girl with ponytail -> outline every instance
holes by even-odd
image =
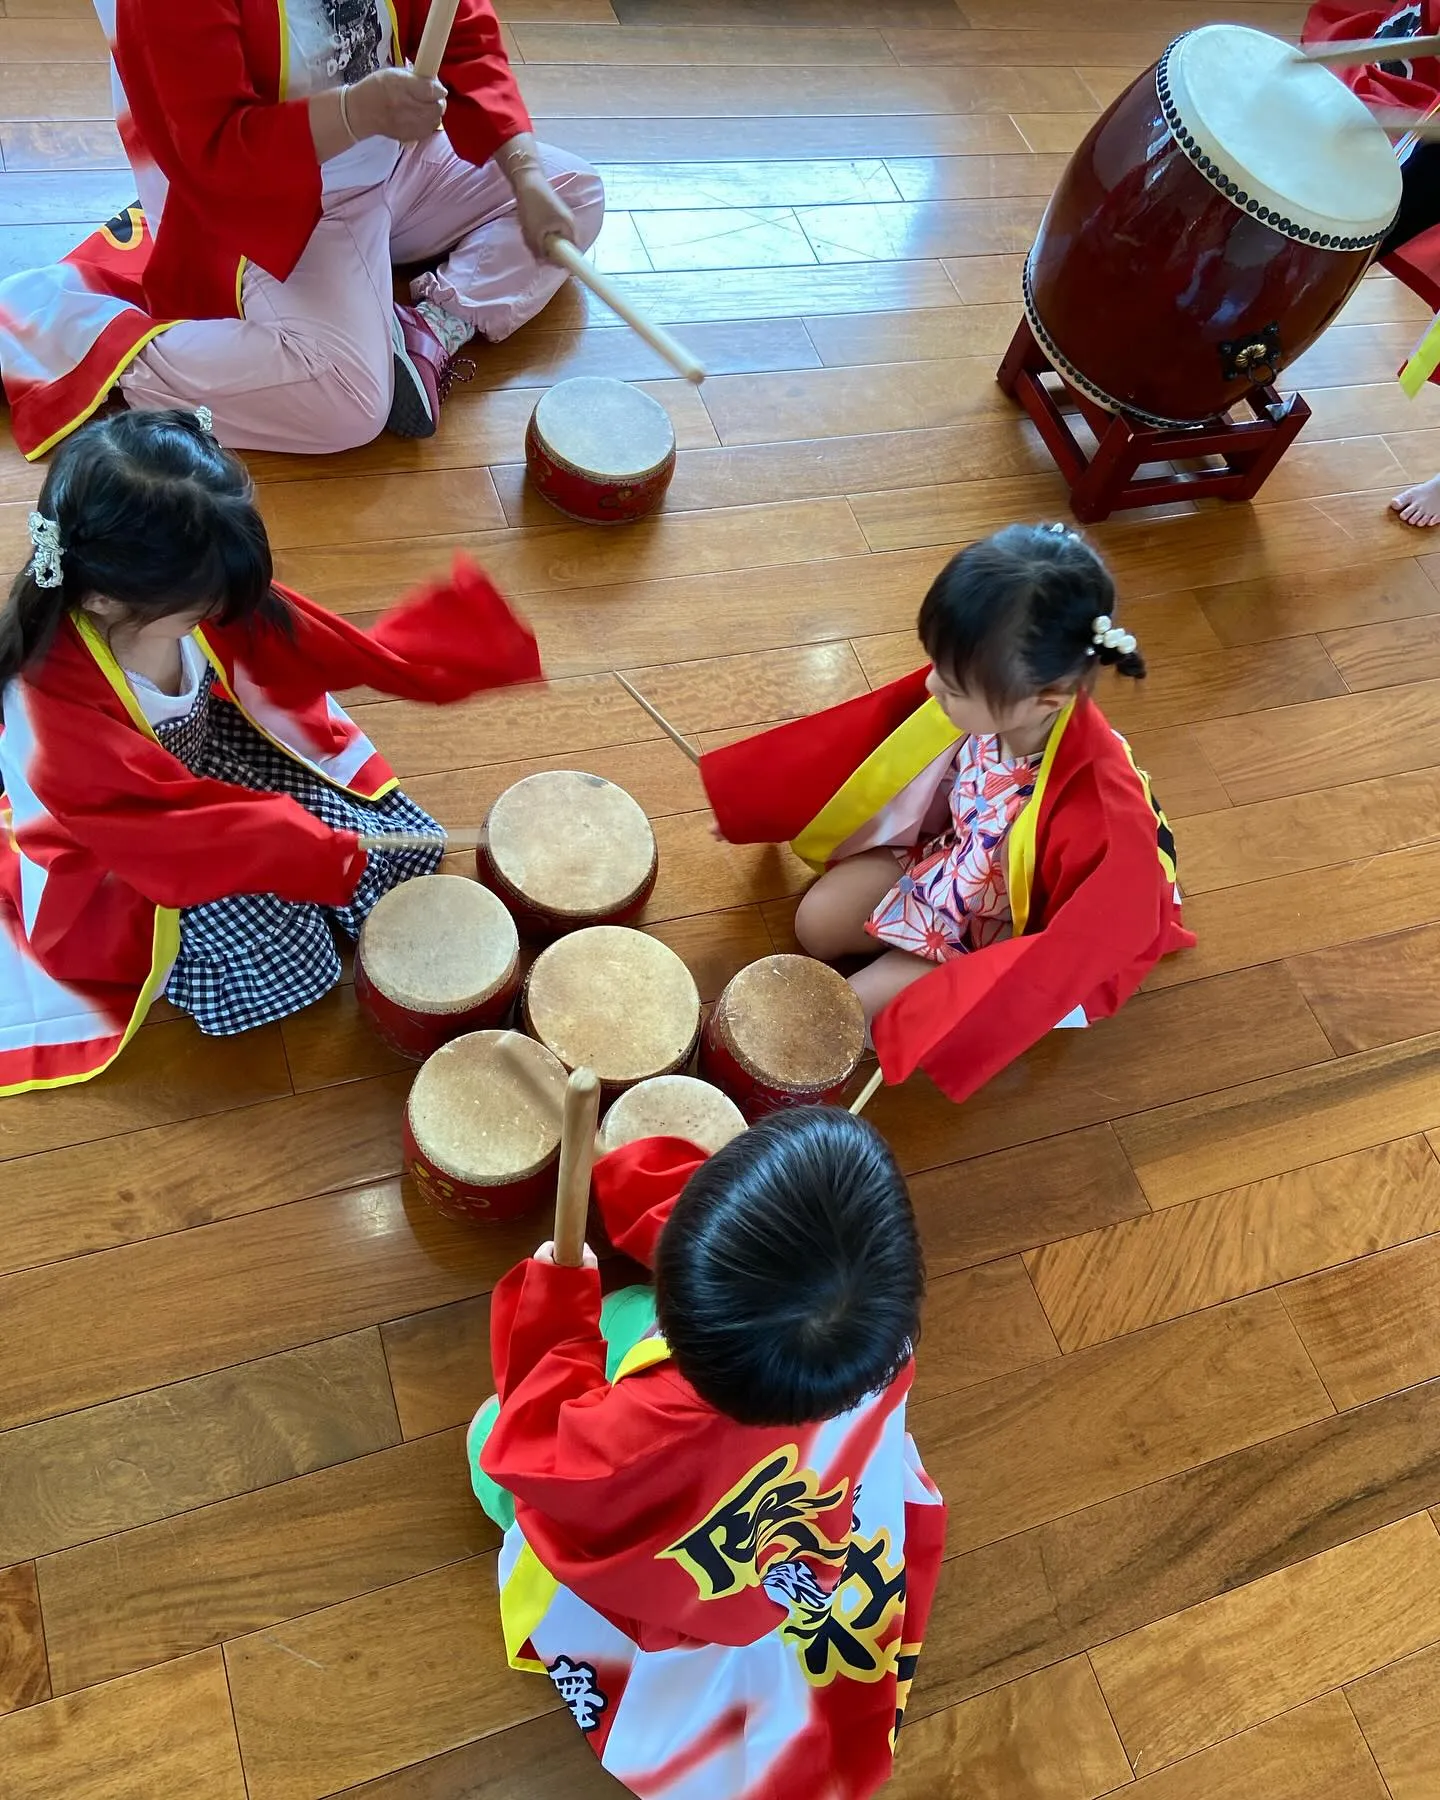
[[[467,564],[391,613],[369,634],[274,583],[270,546],[245,467],[215,441],[203,412],[124,412],[82,429],[56,453],[29,524],[33,554],[0,613],[0,1093],[85,1079],[109,1064],[161,992],[209,1034],[225,1035],[282,1018],[325,994],[341,976],[335,934],[352,939],[377,899],[400,880],[435,869],[443,851],[443,830],[410,799],[330,690],[364,684],[410,699],[442,702],[541,674],[534,640],[487,581]],[[366,849],[377,832],[433,840],[418,850]]]

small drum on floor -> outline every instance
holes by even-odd
[[[676,458],[675,430],[665,409],[643,390],[609,377],[579,377],[556,384],[540,398],[525,434],[528,475],[538,493],[559,511],[580,521],[598,523],[628,522],[658,507],[673,476]]]
[[[1402,175],[1386,133],[1334,72],[1296,57],[1290,44],[1247,26],[1209,23],[1184,34],[1102,114],[1075,152],[1049,204],[1024,271],[1024,300],[1029,326],[1057,372],[1100,407],[1157,427],[1187,426],[1221,415],[1254,388],[1271,383],[1330,323],[1363,275],[1399,209]]]
[[[600,777],[577,771],[548,771],[525,778],[500,795],[490,812],[483,842],[476,855],[479,877],[502,897],[527,935],[550,939],[583,927],[627,922],[639,914],[653,889],[658,865],[655,837],[644,811],[624,789]]]
[[[731,1100],[712,1084],[680,1073],[645,1080],[621,1095],[606,1114],[599,1133],[601,1152],[609,1152],[633,1141],[653,1137],[680,1138],[712,1154],[746,1129],[746,1120]]]
[[[358,1003],[379,1037],[397,1053],[420,1061],[452,1038],[502,1022],[519,989],[519,944],[516,926],[502,901],[480,884],[458,876],[432,875],[409,880],[383,896],[364,921],[355,956],[355,986]]]
[[[461,1037],[437,1051],[418,1072],[405,1110],[403,1134],[406,1167],[425,1199],[446,1217],[487,1223],[517,1217],[553,1194],[567,1074],[555,1057],[537,1042],[510,1031],[485,1031]]]
[[[701,1048],[700,1072],[730,1095],[750,1122],[780,1108],[837,1102],[859,1065],[866,1041],[863,1005],[845,979],[827,965],[801,955],[781,954],[759,960],[739,972],[725,988],[707,1024]]]
[[[648,1078],[685,1069],[693,1054],[699,1033],[700,1005],[697,987],[685,963],[666,944],[626,927],[600,926],[572,933],[546,948],[533,964],[521,995],[525,1027],[569,1069],[585,1066],[595,1071],[608,1098]]]

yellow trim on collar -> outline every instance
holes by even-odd
[[[1061,712],[1047,742],[1031,798],[1011,826],[1007,839],[1007,896],[1010,906],[1013,937],[1023,936],[1028,921],[1035,863],[1039,812],[1062,738],[1075,710],[1076,700],[1072,699]]]
[[[612,1384],[671,1359],[670,1347],[663,1337],[656,1336],[642,1339],[635,1343],[622,1359],[616,1371]]]
[[[82,611],[76,608],[71,615],[81,638],[104,676],[123,703],[133,723],[150,739],[158,742],[158,738],[108,643]]]
[[[934,699],[930,697],[867,757],[819,813],[792,842],[791,849],[815,871],[823,871],[840,846],[876,815],[945,750],[959,743],[962,736]]]
[[[559,1587],[558,1581],[543,1566],[528,1543],[523,1541],[518,1557],[500,1593],[502,1628],[509,1667],[526,1672],[547,1673],[544,1663],[522,1654],[523,1648],[544,1617]]]
[[[278,56],[279,75],[278,82],[278,100],[283,101],[287,99],[290,77],[290,31],[286,0],[276,0],[279,37]]]

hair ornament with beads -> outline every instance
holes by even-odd
[[[1092,640],[1089,653],[1093,655],[1103,648],[1117,652],[1121,657],[1133,654],[1138,646],[1135,636],[1115,626],[1108,615],[1099,615],[1092,623]]]
[[[62,551],[58,521],[47,517],[39,511],[32,511],[28,518],[29,537],[34,550],[30,569],[37,586],[44,589],[57,589],[63,584]]]
[[[213,413],[208,406],[202,405],[194,408],[194,416],[200,428],[207,436],[214,437]]]

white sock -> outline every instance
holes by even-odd
[[[469,321],[449,311],[432,300],[426,299],[418,303],[417,309],[440,341],[447,356],[454,357],[475,335],[475,329]]]

